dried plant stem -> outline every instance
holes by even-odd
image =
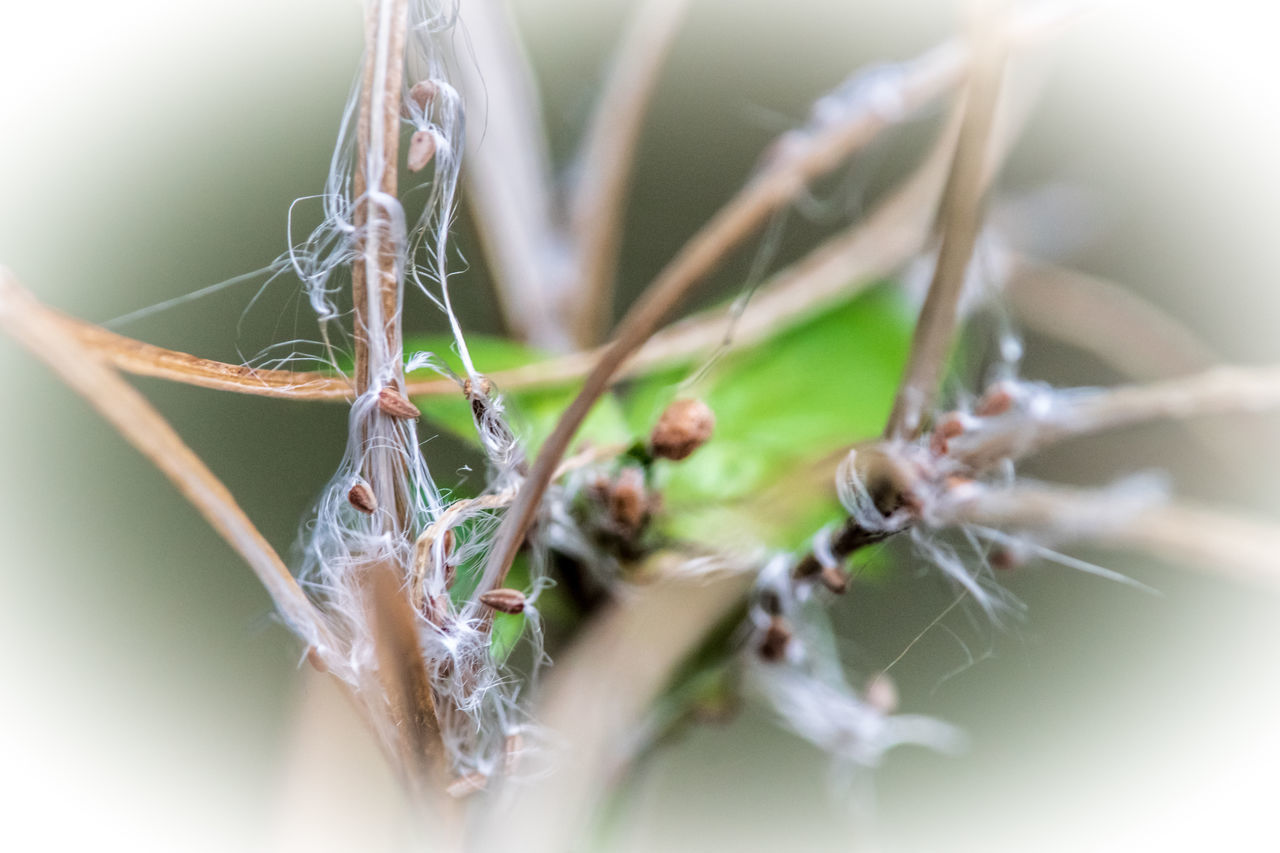
[[[74,335],[81,344],[120,370],[135,374],[208,388],[252,395],[303,400],[350,400],[354,389],[346,378],[318,372],[301,372],[261,369],[211,360],[149,344],[116,334],[98,326],[65,316],[44,307],[51,320],[58,322],[66,333]],[[455,389],[456,383],[447,383]]]
[[[994,28],[987,25],[975,38],[975,55],[961,131],[941,205],[942,241],[932,281],[914,331],[908,361],[885,431],[886,439],[914,437],[919,434],[939,387],[942,371],[951,348],[958,319],[958,307],[980,225],[986,185],[984,173],[992,127],[999,98],[1006,50]]]
[[[275,603],[283,618],[304,638],[333,648],[333,644],[318,612],[269,543],[246,516],[228,490],[147,401],[78,340],[67,334],[62,320],[41,306],[4,270],[0,268],[0,327],[54,370],[72,388],[85,398],[131,443],[174,483],[210,524],[252,568]]]
[[[355,323],[355,380],[357,393],[362,394],[370,388],[371,378],[390,367],[398,387],[403,385],[401,325],[402,281],[398,225],[388,205],[394,204],[397,191],[400,104],[407,23],[407,0],[377,0],[369,4],[366,23],[365,52],[357,130],[356,169],[352,180],[355,199],[354,222],[357,234],[352,270]]]
[[[1056,402],[1053,411],[1046,416],[1029,418],[1017,411],[987,419],[977,428],[950,441],[950,456],[977,471],[1004,459],[1020,459],[1059,441],[1129,425],[1166,418],[1177,419],[1231,413],[1260,412],[1280,407],[1280,365],[1260,367],[1220,367],[1185,377],[1094,392],[1083,392]]]
[[[569,207],[571,232],[577,249],[578,284],[575,294],[572,329],[576,343],[584,347],[598,343],[607,331],[613,308],[613,287],[629,181],[646,108],[671,45],[687,7],[689,0],[646,0],[636,6],[595,107],[585,139]]]
[[[1187,327],[1158,307],[1117,284],[1095,277],[1014,254],[1010,259],[1012,270],[1004,289],[1012,310],[1029,328],[1093,354],[1134,379],[1156,379],[1202,370],[1222,362],[1222,358]]]
[[[1093,490],[1020,485],[1010,489],[984,491],[973,500],[960,505],[955,516],[957,521],[1063,533],[1069,542],[1094,542],[1100,545],[1139,550],[1170,561],[1192,565],[1208,571],[1222,571],[1244,580],[1280,584],[1280,527],[1260,521],[1248,520],[1208,509],[1180,504],[1156,505],[1125,516],[1121,523],[1098,525],[1098,503],[1106,499]]]
[[[472,112],[474,128],[467,134],[465,159],[468,174],[465,189],[477,225],[505,324],[514,338],[558,352],[569,348],[570,339],[559,318],[565,283],[550,262],[561,252],[560,238],[553,227],[551,168],[536,86],[502,4],[486,0],[462,0],[460,14],[474,60],[459,63],[460,86]]]

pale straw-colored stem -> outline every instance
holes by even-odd
[[[617,260],[630,179],[646,110],[689,0],[645,0],[637,5],[614,56],[609,74],[597,100],[582,148],[569,206],[570,229],[576,252],[577,282],[572,307],[573,335],[578,346],[593,346],[603,338],[611,321]]]
[[[285,620],[308,642],[330,648],[334,647],[323,620],[281,559],[241,509],[224,485],[183,441],[162,416],[134,389],[75,338],[66,333],[62,320],[41,306],[4,270],[0,268],[0,327],[58,374],[74,390],[80,394],[136,448],[162,471],[210,524],[249,565],[261,581]]]

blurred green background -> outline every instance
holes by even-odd
[[[954,759],[904,749],[877,774],[875,820],[831,796],[826,758],[749,710],[727,727],[696,730],[645,765],[617,819],[624,850],[847,849],[851,838],[875,837],[884,850],[1152,849],[1263,848],[1279,750],[1275,593],[1202,573],[1111,554],[1085,554],[1161,589],[1159,598],[1045,565],[1011,579],[1030,616],[1008,632],[967,632],[970,654],[945,630],[930,632],[896,668],[906,710],[941,716],[971,733],[972,752]],[[248,570],[154,470],[30,356],[0,339],[3,464],[0,640],[5,646],[0,744],[9,836],[51,844],[166,849],[263,849],[282,844],[278,820],[300,682],[296,644],[270,617],[268,600]],[[47,304],[99,322],[266,265],[286,247],[285,214],[292,199],[318,192],[359,53],[361,12],[354,1],[238,0],[207,8],[142,1],[4,10],[0,18],[4,174],[0,260]],[[1229,359],[1259,362],[1278,358],[1276,297],[1279,116],[1267,85],[1280,69],[1263,44],[1269,17],[1252,3],[1134,5],[1088,18],[1043,56],[1049,75],[1043,99],[1001,183],[1004,199],[1058,184],[1087,193],[1089,239],[1062,260],[1123,282],[1183,319]],[[622,292],[633,295],[745,178],[770,139],[804,118],[811,102],[862,63],[912,57],[956,28],[953,3],[694,0],[644,133],[623,255]],[[143,380],[138,383],[282,550],[339,458],[346,437],[344,408],[228,395]],[[1249,463],[1241,473],[1208,456],[1177,426],[1130,431],[1048,453],[1029,473],[1086,485],[1155,466],[1170,469],[1179,493],[1274,517],[1276,456],[1271,423],[1224,433]],[[574,148],[627,3],[524,0],[514,5],[544,94],[547,124],[560,165]],[[257,285],[239,285],[121,328],[127,335],[233,362],[294,334],[297,303],[284,282],[241,319]],[[948,591],[908,572],[842,601],[836,614],[851,660],[864,672],[891,659],[951,600]],[[825,191],[855,214],[918,154],[923,124],[877,143]],[[1118,378],[1099,363],[1033,336],[1025,372],[1062,384],[1102,384]],[[454,290],[468,329],[498,332],[470,226],[458,238],[476,267]],[[734,292],[752,258],[744,251],[693,302],[704,305]],[[795,215],[774,264],[800,253],[819,231]],[[430,446],[440,480],[471,457],[444,437]],[[439,332],[444,325],[420,304],[408,310],[412,329]],[[1047,245],[1072,244],[1070,223],[1031,236]]]

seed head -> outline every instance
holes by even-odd
[[[685,459],[701,446],[711,437],[715,423],[714,413],[705,403],[697,399],[680,399],[671,403],[660,416],[650,436],[650,451],[656,457],[677,460]]]
[[[497,611],[509,614],[519,614],[525,609],[526,603],[525,595],[518,590],[509,588],[498,588],[479,595],[480,602]]]

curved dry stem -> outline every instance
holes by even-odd
[[[1098,506],[1107,496],[1097,491],[1055,486],[1018,486],[1008,489],[983,491],[978,497],[957,507],[956,521],[1004,526],[1059,534],[1057,542],[1091,542],[1105,546],[1142,551],[1162,559],[1213,572],[1222,572],[1247,581],[1280,584],[1280,526],[1248,519],[1205,508],[1176,503],[1152,506],[1124,516],[1122,523],[1098,524]]]
[[[1137,379],[1154,379],[1204,370],[1224,360],[1181,322],[1130,290],[1103,279],[1022,256],[1011,255],[1011,272],[1004,289],[1014,314],[1031,329],[1095,355],[1123,373]]]
[[[564,351],[571,342],[556,313],[562,297],[562,283],[550,263],[561,240],[554,229],[550,163],[536,85],[502,3],[486,0],[462,0],[459,13],[473,60],[459,63],[460,87],[468,104],[485,104],[484,111],[475,110],[467,132],[465,158],[468,174],[465,188],[493,280],[506,329],[517,339],[555,351]]]
[[[184,496],[255,572],[283,617],[304,639],[333,647],[321,617],[278,555],[241,509],[227,489],[148,402],[112,370],[101,363],[88,348],[66,332],[63,322],[42,307],[4,270],[0,268],[0,327],[58,374],[73,389],[80,394],[132,444],[171,480]]]
[[[635,153],[647,106],[689,0],[647,0],[637,6],[629,22],[605,84],[598,98],[583,146],[569,209],[571,232],[576,244],[578,284],[573,305],[572,332],[579,346],[598,344],[607,330],[613,308],[613,289],[624,211]]]
[[[984,26],[975,40],[975,59],[966,96],[963,123],[939,213],[943,236],[931,283],[914,330],[908,360],[884,433],[887,439],[916,437],[924,427],[924,414],[930,410],[937,395],[943,368],[951,349],[958,320],[958,307],[981,222],[987,186],[984,171],[1000,92],[1006,49],[994,26]]]
[[[974,470],[981,471],[1003,460],[1022,458],[1063,440],[1158,419],[1179,419],[1231,413],[1262,412],[1280,407],[1280,365],[1261,367],[1218,367],[1198,374],[1141,385],[1123,386],[1107,390],[1074,393],[1054,400],[1047,412],[1030,415],[1019,411],[982,419],[977,425],[949,442],[949,456]]]

